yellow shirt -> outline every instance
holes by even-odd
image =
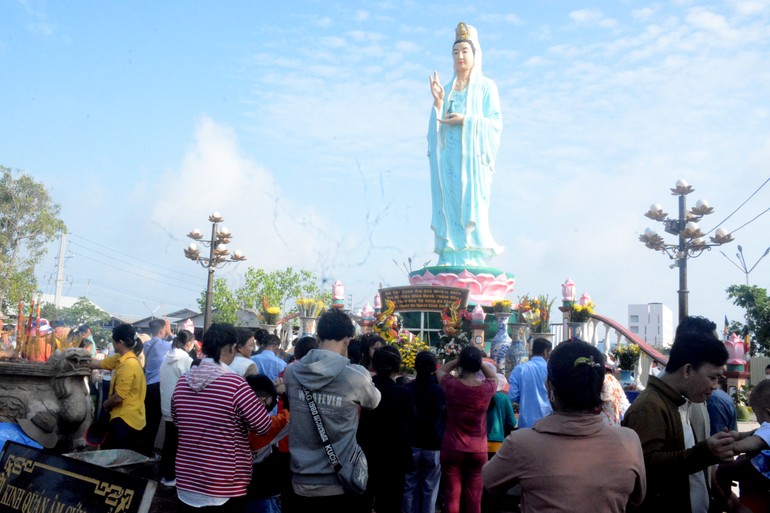
[[[110,386],[109,395],[117,394],[124,400],[121,404],[113,408],[110,412],[110,419],[121,418],[133,429],[140,430],[144,428],[146,424],[145,404],[146,382],[144,371],[137,357],[131,350],[121,356],[117,354],[106,358],[100,362],[101,369],[114,370]]]

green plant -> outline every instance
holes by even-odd
[[[635,344],[629,344],[623,345],[619,344],[611,350],[611,353],[621,370],[634,370],[639,358],[640,350],[639,346]]]
[[[570,322],[574,322],[579,323],[587,322],[594,313],[595,305],[593,302],[589,302],[588,304],[582,305],[578,303],[573,303],[570,308],[571,308],[570,315]]]
[[[497,300],[493,301],[492,306],[493,312],[498,313],[508,313],[512,311],[512,302],[506,299]]]
[[[551,299],[548,295],[539,295],[537,301],[539,305],[538,314],[537,318],[531,324],[531,329],[533,333],[550,333],[550,314],[552,306],[555,301],[555,298]]]
[[[753,386],[749,384],[745,384],[740,387],[735,388],[733,395],[733,402],[736,407],[741,406],[748,406],[748,398],[752,390]]]

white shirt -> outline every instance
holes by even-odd
[[[701,470],[689,475],[691,509],[692,513],[708,513],[710,500],[704,471]],[[684,434],[685,450],[695,446],[695,436],[690,421],[689,410],[693,404],[686,398],[685,403],[678,408],[681,419]]]

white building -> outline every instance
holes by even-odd
[[[670,347],[674,339],[673,311],[662,303],[650,303],[648,304],[636,304],[628,306],[628,324],[629,330],[650,345]]]

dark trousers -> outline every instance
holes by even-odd
[[[122,418],[115,418],[110,421],[106,437],[100,448],[103,449],[129,449],[139,452],[140,431],[130,427]]]
[[[146,420],[146,427],[142,430],[140,452],[150,457],[154,456],[154,447],[162,415],[161,412],[160,387],[160,382],[147,385],[146,390],[145,404]]]
[[[374,461],[373,465],[369,467],[369,478],[366,491],[363,495],[363,498],[366,502],[366,511],[373,510],[379,513],[402,513],[403,509],[405,478],[405,471],[397,466],[389,465],[385,462],[381,461]]]
[[[109,391],[111,383],[111,380],[104,380],[103,378],[101,385],[101,397],[97,401],[97,416],[102,415],[108,415],[110,414],[103,409],[103,404],[109,397]]]
[[[162,449],[160,467],[160,477],[169,480],[175,479],[175,463],[178,447],[178,427],[171,421],[165,421],[165,435]]]
[[[287,497],[282,497],[282,513],[295,513],[324,512],[328,511],[335,512],[346,512],[351,513],[363,511],[362,504],[362,497],[358,495],[348,493],[341,495],[313,497],[300,496],[292,491]]]

